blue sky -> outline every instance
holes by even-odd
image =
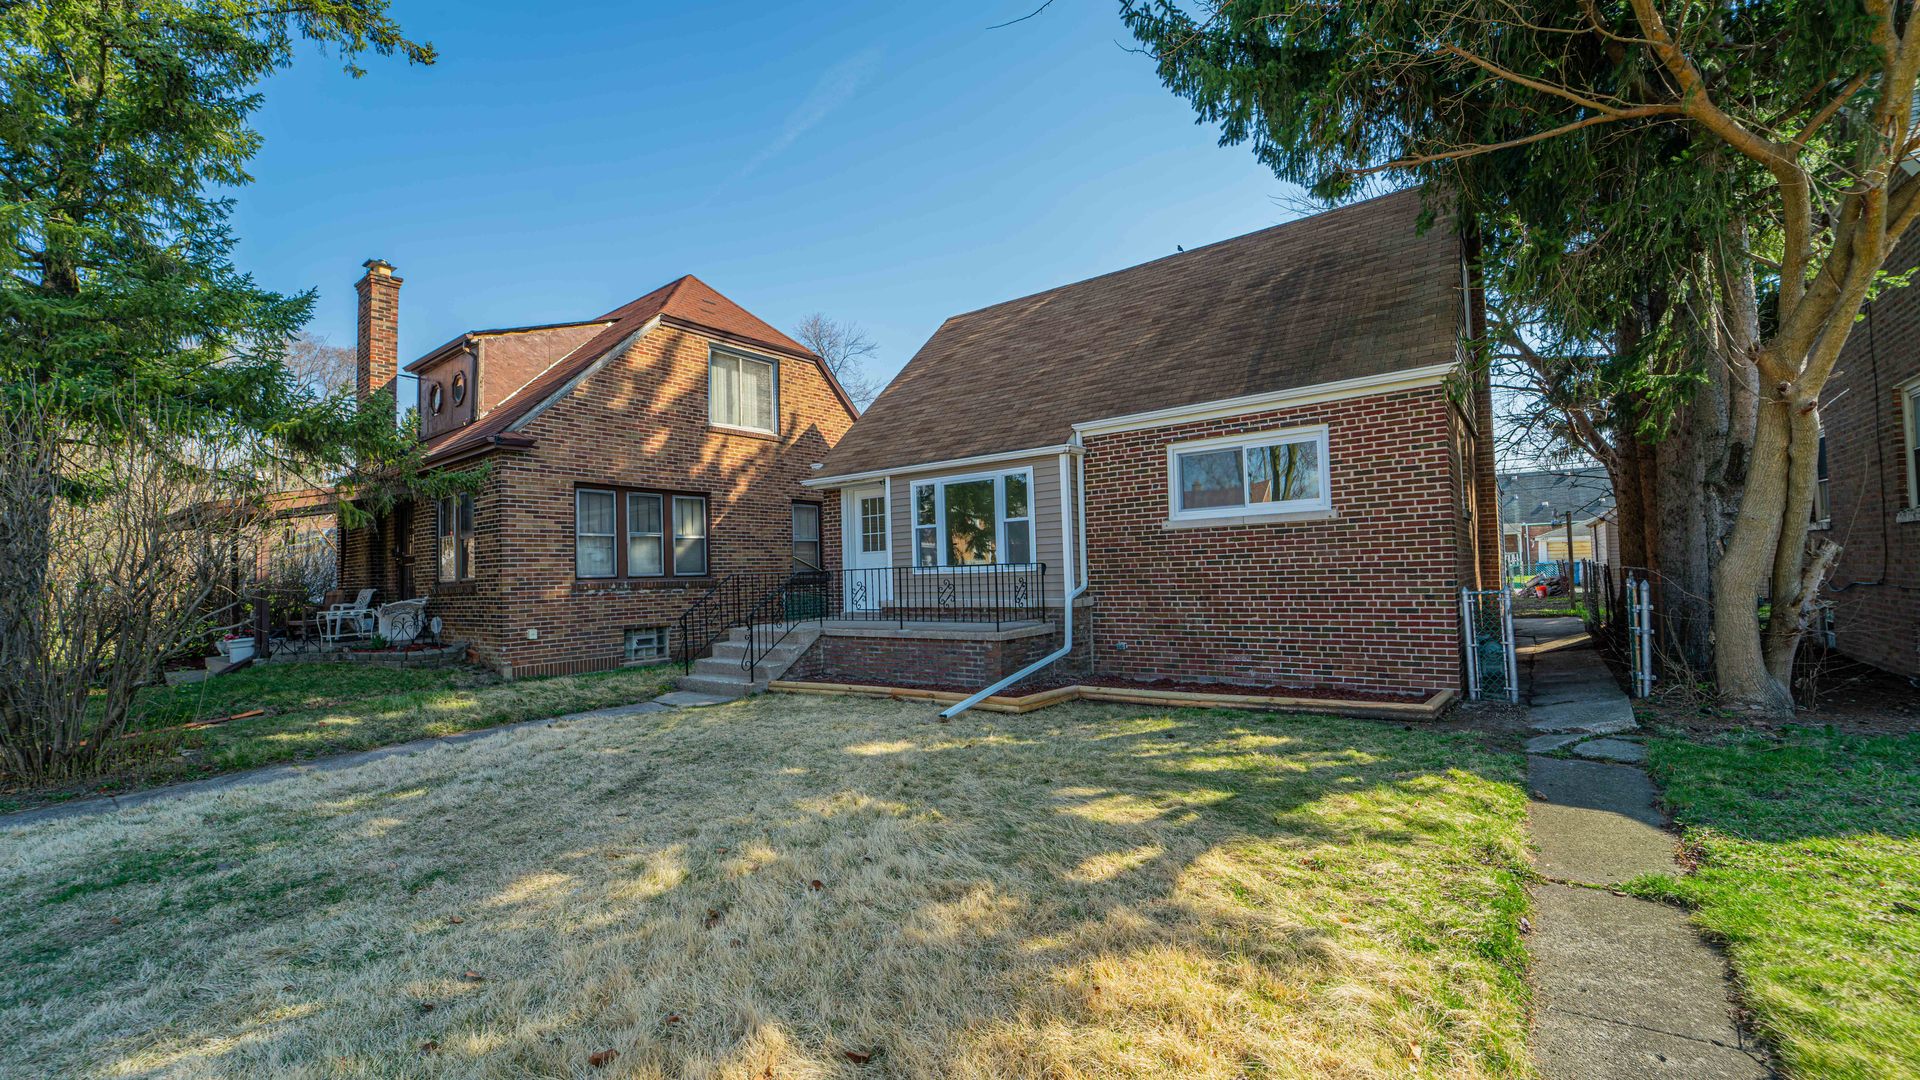
[[[400,273],[402,362],[467,329],[592,317],[688,272],[785,330],[813,310],[862,325],[881,347],[873,370],[890,377],[947,316],[1297,217],[1299,193],[1257,164],[1245,147],[1221,148],[1130,45],[1112,0],[1058,0],[1039,16],[999,30],[985,27],[1029,12],[1039,0],[988,0],[975,4],[661,4],[395,0],[395,13],[412,36],[433,41],[443,58],[430,69],[369,57],[365,79],[349,80],[332,57],[309,57],[268,83],[253,185],[237,193],[238,262],[269,288],[320,290],[312,331],[339,345],[353,343],[353,283],[365,258],[388,258]]]

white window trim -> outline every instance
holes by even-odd
[[[709,426],[715,429],[761,435],[778,435],[780,427],[780,365],[776,359],[734,348],[709,345]],[[768,367],[771,374],[770,386],[772,427],[767,428],[723,422],[714,417],[714,358],[723,355],[734,359],[760,363]]]
[[[1298,518],[1304,514],[1324,514],[1331,511],[1331,464],[1328,425],[1316,425],[1173,443],[1166,448],[1168,523],[1183,523],[1212,520],[1226,524],[1269,518]],[[1242,449],[1309,440],[1316,442],[1321,471],[1321,492],[1317,498],[1255,504],[1247,500],[1250,477],[1243,458],[1241,471],[1243,503],[1232,506],[1187,510],[1180,507],[1179,457],[1184,454],[1229,449]]]
[[[618,549],[621,539],[618,531],[619,493],[611,489],[587,488],[575,488],[574,552],[575,560],[575,578],[579,580],[608,580],[619,577],[620,553]],[[580,563],[579,542],[582,536],[580,529],[580,497],[588,493],[607,496],[614,518],[614,531],[604,534],[586,534],[595,537],[606,536],[611,543],[612,564],[608,574],[584,574]]]
[[[1037,499],[1033,466],[909,480],[909,564],[916,573],[935,573],[949,569],[965,569],[977,566],[1028,565],[1039,563],[1038,536],[1033,523],[1034,505]],[[951,483],[960,483],[990,479],[994,483],[995,562],[980,564],[953,564],[948,562],[946,506],[944,487]],[[931,566],[922,566],[917,561],[919,548],[916,530],[924,527],[917,520],[917,489],[928,485],[935,489],[934,499],[936,539],[935,551],[938,562]],[[1005,550],[1005,526],[1008,520],[1028,522],[1032,564],[1013,564],[999,561]],[[1022,475],[1026,479],[1028,494],[1028,513],[1026,517],[1008,519],[1005,515],[1005,476]]]

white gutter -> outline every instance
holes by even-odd
[[[1071,652],[1074,642],[1073,612],[1074,602],[1086,590],[1087,582],[1084,572],[1075,583],[1075,519],[1069,512],[1071,497],[1069,458],[1079,458],[1082,452],[1078,445],[1070,445],[1058,456],[1061,506],[1061,537],[1065,582],[1074,586],[1065,593],[1063,607],[1063,645],[1055,651],[942,711],[941,716],[949,719],[966,711],[994,694],[1067,656]],[[1074,509],[1078,511],[1078,532],[1084,549],[1084,492]]]

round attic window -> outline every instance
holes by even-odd
[[[466,396],[466,380],[464,372],[456,372],[452,378],[451,389],[452,403],[457,407],[463,403]]]
[[[429,398],[430,410],[436,414],[441,413],[443,406],[443,389],[440,384],[434,383],[430,391]]]

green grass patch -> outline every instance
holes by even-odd
[[[1631,886],[1640,895],[1679,902],[1693,909],[1697,925],[1724,940],[1755,1023],[1793,1075],[1808,1077],[1920,1076],[1920,735],[1859,736],[1795,727],[1777,735],[1737,732],[1698,742],[1664,736],[1651,742],[1650,765],[1698,863],[1693,874],[1640,879]]]
[[[667,664],[580,675],[506,682],[491,673],[471,668],[407,669],[335,664],[267,664],[192,684],[148,689],[136,697],[132,732],[122,759],[110,773],[86,785],[43,790],[8,787],[0,791],[0,812],[103,792],[120,792],[181,780],[448,735],[508,723],[630,703],[659,694],[679,671]],[[258,709],[265,715],[184,731],[181,725]]]

